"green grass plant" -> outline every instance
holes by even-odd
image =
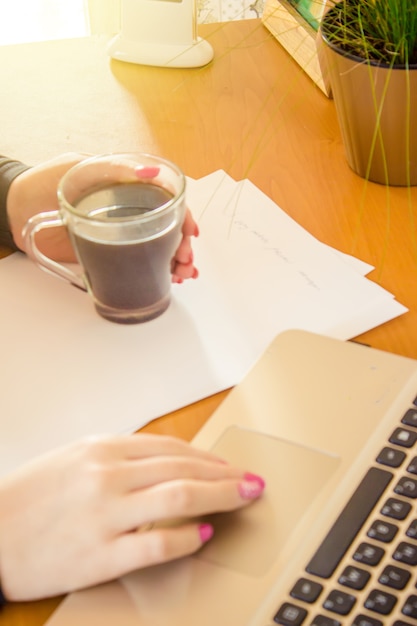
[[[340,0],[331,10],[322,23],[322,32],[328,42],[351,55],[359,57],[367,61],[383,64],[393,67],[407,67],[417,64],[417,0]]]

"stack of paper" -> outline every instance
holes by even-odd
[[[364,277],[370,267],[319,242],[296,223],[249,181],[236,182],[220,170],[198,181],[188,180],[188,204],[200,225],[200,237],[192,243],[201,277],[173,287],[173,300],[167,312],[153,321],[133,326],[123,326],[103,320],[96,313],[88,295],[39,269],[21,253],[0,261],[0,302],[2,313],[2,344],[0,458],[0,473],[5,472],[37,454],[84,435],[96,433],[132,432],[154,418],[236,384],[254,363],[277,334],[289,328],[300,328],[344,339],[353,337],[407,311],[391,294]]]

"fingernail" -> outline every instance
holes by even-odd
[[[213,525],[209,524],[201,524],[198,529],[199,531],[200,538],[203,544],[204,543],[205,543],[211,539],[214,533]]]
[[[137,177],[142,178],[152,178],[156,177],[159,173],[160,172],[160,168],[156,166],[137,166],[135,169],[135,173]]]
[[[197,237],[199,236],[199,228],[197,224],[195,224],[194,232],[194,236]]]
[[[238,489],[240,494],[242,498],[247,499],[253,499],[259,497],[262,493],[265,487],[265,482],[260,476],[249,473],[244,474],[244,480],[238,485]]]
[[[192,276],[193,280],[194,279],[198,278],[199,274],[198,269],[196,268],[194,268]]]
[[[253,481],[259,483],[262,487],[263,489],[265,486],[265,480],[261,477],[258,475],[248,472],[247,471],[244,475],[244,479],[247,481]]]

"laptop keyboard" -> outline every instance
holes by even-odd
[[[417,397],[412,408],[408,409],[377,457],[374,466],[370,468],[305,569],[305,573],[294,583],[287,600],[283,602],[273,618],[273,622],[285,626],[367,626],[415,626],[417,618],[417,515]]]

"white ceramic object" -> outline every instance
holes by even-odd
[[[209,43],[197,35],[197,24],[195,0],[121,0],[121,29],[119,34],[110,42],[109,49],[110,56],[116,59],[128,62],[148,65],[172,67],[197,67],[205,65],[213,59],[213,49]]]

